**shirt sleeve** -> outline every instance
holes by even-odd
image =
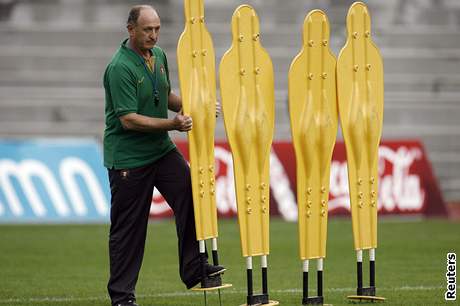
[[[126,66],[122,65],[114,65],[110,71],[108,78],[108,82],[114,110],[117,117],[119,117],[129,113],[135,113],[138,109],[136,80],[134,76],[130,70]]]

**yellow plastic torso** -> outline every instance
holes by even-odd
[[[177,53],[180,87],[184,114],[192,116],[193,122],[193,129],[188,133],[189,139],[189,150],[196,228],[197,240],[200,240],[217,237],[218,233],[217,226],[217,215],[215,195],[214,142],[216,104],[215,58],[212,40],[204,22],[204,7],[203,0],[184,0],[185,28],[178,42]]]
[[[259,42],[259,20],[253,8],[247,5],[242,5],[235,10],[232,19],[232,45],[222,58],[220,65],[220,82],[225,126],[233,157],[237,200],[242,250],[243,256],[265,255],[269,253],[269,178],[270,150],[273,136],[274,124],[274,88],[273,69],[270,57]]]
[[[289,73],[289,107],[291,123],[292,139],[296,153],[297,175],[297,191],[300,257],[302,260],[316,258],[324,258],[326,254],[327,221],[330,169],[332,154],[336,138],[338,122],[336,88],[336,60],[329,48],[329,24],[326,16],[322,11],[314,10],[308,14],[304,21],[303,34],[303,47],[301,51],[292,62]]]
[[[370,17],[366,6],[360,2],[352,4],[347,16],[347,41],[338,58],[337,67],[337,83],[340,118],[347,151],[348,171],[353,230],[355,249],[377,248],[377,211],[378,189],[378,149],[381,136],[383,120],[383,66],[381,57],[377,48],[371,40]]]

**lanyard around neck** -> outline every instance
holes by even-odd
[[[140,60],[152,84],[153,90],[154,101],[155,105],[158,105],[160,99],[159,98],[159,91],[157,87],[156,77],[157,69],[157,60],[155,57],[155,61],[152,67],[152,71],[148,68],[143,57],[133,50],[132,50],[138,57]],[[152,51],[152,56],[154,56],[153,52]]]
[[[154,101],[155,105],[158,105],[159,101],[159,92],[157,88],[157,84],[156,79],[157,71],[156,66],[157,60],[155,60],[155,62],[152,66],[152,70],[149,69],[146,64],[144,59],[142,57],[142,62],[145,70],[151,81],[152,82],[153,90]]]

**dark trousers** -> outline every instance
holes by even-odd
[[[111,223],[109,241],[110,271],[110,278],[108,284],[108,290],[113,305],[130,300],[135,300],[135,288],[143,258],[149,214],[154,186],[158,189],[174,212],[178,239],[180,274],[182,281],[189,287],[199,281],[199,247],[196,237],[190,170],[182,155],[175,148],[159,160],[151,164],[137,168],[116,170],[109,169],[109,178],[111,190]]]

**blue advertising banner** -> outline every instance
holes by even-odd
[[[67,223],[108,222],[110,209],[109,202],[109,188],[107,172],[102,163],[102,155],[99,144],[95,140],[81,139],[35,139],[31,140],[0,140],[0,223]]]

